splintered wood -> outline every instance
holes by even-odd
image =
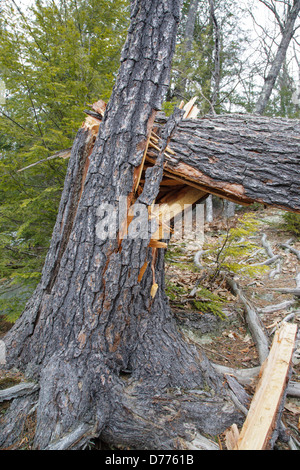
[[[244,424],[238,438],[236,431],[235,434],[237,441],[234,447],[231,440],[230,446],[235,450],[266,450],[276,427],[277,417],[287,385],[297,330],[297,325],[293,324],[283,323],[282,327],[276,332],[269,355],[263,364],[261,369],[259,381]]]
[[[206,196],[206,193],[194,188],[189,186],[185,186],[179,191],[170,191],[166,196],[161,199],[159,204],[156,208],[152,213],[152,216],[156,218],[158,223],[158,228],[156,232],[152,235],[152,239],[160,239],[168,237],[170,232],[170,228],[169,224],[171,220],[179,214],[183,212],[186,208],[192,205],[200,200]],[[165,231],[167,232],[165,235]]]

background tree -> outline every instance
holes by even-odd
[[[263,86],[255,107],[255,112],[259,114],[263,114],[265,110],[275,84],[285,60],[288,48],[295,32],[296,22],[299,18],[300,6],[300,1],[296,0],[283,2],[284,10],[282,17],[279,12],[278,5],[279,2],[271,2],[264,0],[259,0],[268,8],[272,11],[280,28],[281,38],[274,58],[271,63],[268,71],[265,77]]]
[[[239,74],[245,42],[245,37],[239,25],[239,20],[244,10],[240,3],[235,1],[225,2],[218,0],[211,1],[207,0],[184,1],[182,12],[182,21],[179,27],[178,42],[173,64],[170,88],[167,99],[176,102],[189,99],[194,96],[198,96],[198,103],[203,114],[210,112],[220,112],[225,110],[228,105],[231,96],[236,86],[234,82]]]

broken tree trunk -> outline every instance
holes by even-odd
[[[57,448],[77,448],[93,436],[100,436],[105,442],[137,449],[161,449],[192,448],[202,432],[216,434],[242,418],[221,378],[205,357],[195,346],[186,343],[176,327],[164,289],[164,249],[150,246],[151,234],[147,223],[143,225],[143,236],[128,237],[140,210],[147,210],[157,198],[163,174],[164,151],[181,115],[178,111],[167,123],[162,138],[161,150],[154,167],[147,169],[142,191],[137,185],[144,167],[145,156],[156,112],[160,107],[168,82],[180,9],[180,1],[138,0],[131,5],[131,23],[122,55],[119,75],[97,136],[97,121],[92,117],[77,134],[72,150],[63,193],[50,248],[46,259],[41,281],[21,317],[5,337],[7,367],[18,367],[40,385],[37,409],[37,423],[34,445],[36,449]],[[0,446],[5,447],[12,420],[18,420],[15,407],[3,417],[0,433]],[[123,219],[115,236],[111,236],[109,223],[121,214],[120,201],[126,199],[122,211],[131,217]],[[205,389],[205,396],[194,393],[195,389]],[[18,437],[15,428],[10,440]]]
[[[188,185],[198,189],[203,193],[216,195],[242,205],[248,205],[254,202],[275,206],[287,211],[300,212],[299,160],[300,148],[299,136],[300,128],[300,121],[295,119],[273,118],[243,114],[207,116],[200,119],[190,118],[196,108],[191,101],[192,109],[178,125],[170,139],[165,153],[164,172],[164,179],[161,186],[171,186],[177,182],[178,189]],[[147,165],[153,165],[160,150],[160,136],[168,119],[161,113],[157,113],[153,126],[155,133],[151,133],[144,157]],[[67,151],[62,152],[62,158],[66,158]],[[143,183],[143,179],[136,182]]]
[[[166,176],[172,177],[193,185],[204,191],[214,194],[240,204],[249,204],[256,202],[276,206],[282,209],[300,212],[299,160],[300,148],[299,134],[300,130],[300,120],[294,120],[246,115],[222,115],[213,117],[209,116],[200,119],[186,119],[181,121],[169,142],[169,146],[173,153],[166,155],[164,170]],[[151,148],[147,155],[147,160],[154,162],[156,150]]]

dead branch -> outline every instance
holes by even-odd
[[[254,367],[255,368],[243,369],[236,369],[221,365],[220,364],[212,363],[213,366],[219,373],[224,374],[230,374],[234,376],[238,381],[241,385],[251,385],[258,375],[260,371],[260,366]]]
[[[261,309],[259,309],[259,313],[268,314],[273,313],[277,311],[283,310],[293,305],[296,301],[294,300],[288,300],[277,304],[268,306]]]
[[[293,239],[289,240],[285,243],[280,245],[281,247],[286,249],[293,253],[293,255],[294,253],[300,262],[300,251],[291,246],[290,244],[292,240]]]
[[[300,383],[291,381],[288,386],[287,390],[287,394],[290,396],[298,398],[300,398]]]
[[[93,429],[90,425],[86,423],[82,423],[73,431],[56,442],[49,445],[45,450],[67,450],[71,448],[73,449],[82,448],[84,443],[87,443],[92,437],[96,437]]]
[[[233,279],[229,278],[227,280],[234,294],[238,296],[244,307],[246,315],[246,320],[257,348],[260,362],[262,364],[267,357],[269,353],[269,347],[268,338],[264,331],[263,326],[254,308],[245,297],[241,289]]]
[[[267,237],[265,233],[263,233],[261,239],[262,244],[267,254],[270,258],[273,258],[275,256],[270,244],[267,239]]]
[[[39,389],[39,387],[37,384],[29,382],[24,382],[0,391],[0,402],[7,401],[29,394],[33,393]]]
[[[281,270],[281,259],[280,255],[275,255],[265,233],[263,233],[261,239],[262,244],[269,258],[269,262],[264,263],[267,264],[265,265],[271,264],[276,261],[276,266],[273,270],[269,272],[269,278],[273,278],[278,274],[280,274]]]

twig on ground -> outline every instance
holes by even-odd
[[[291,246],[290,243],[294,240],[292,239],[291,239],[287,241],[287,242],[280,245],[281,247],[286,249],[295,254],[299,261],[300,261],[300,251]]]
[[[259,313],[268,314],[273,313],[277,311],[283,310],[293,305],[296,301],[294,300],[288,300],[277,304],[268,306],[261,309],[258,309]]]
[[[263,233],[261,239],[262,244],[269,258],[269,262],[264,263],[267,264],[271,264],[276,261],[276,266],[273,270],[269,272],[269,278],[273,278],[281,272],[281,259],[280,255],[275,255],[270,244],[267,239],[267,237],[265,233]]]

